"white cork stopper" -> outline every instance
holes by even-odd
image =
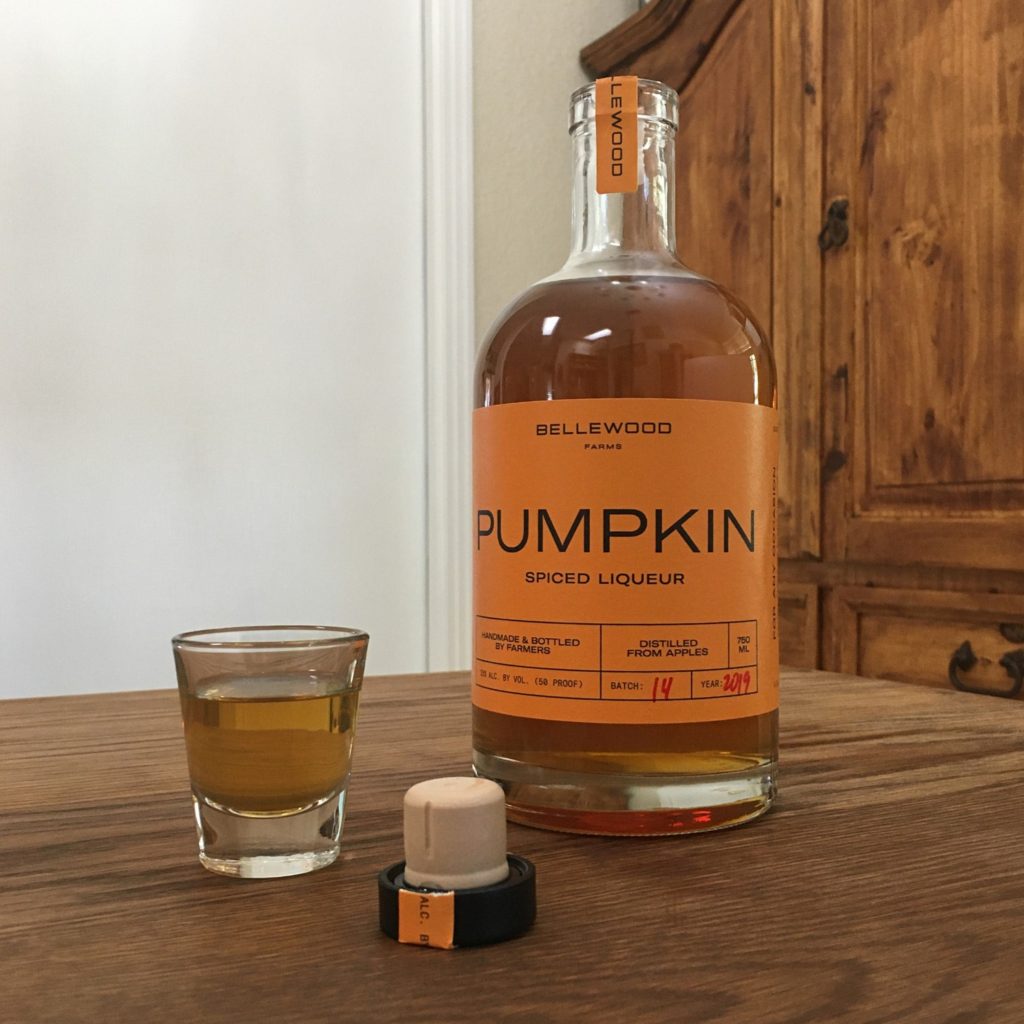
[[[468,777],[446,777],[424,781],[409,788],[404,799],[405,881],[412,887],[452,890],[491,885],[504,880],[509,875],[504,793],[500,786],[490,780]]]

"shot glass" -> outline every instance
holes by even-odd
[[[258,626],[181,633],[172,639],[201,862],[210,871],[243,878],[272,878],[309,872],[330,865],[339,853],[368,635],[356,629],[314,626]]]

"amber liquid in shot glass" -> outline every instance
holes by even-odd
[[[183,719],[193,786],[211,803],[245,813],[277,815],[300,813],[323,801],[324,795],[340,793],[348,779],[359,691],[348,687],[344,678],[312,678],[298,675],[215,680],[182,697]]]

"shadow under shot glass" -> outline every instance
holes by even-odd
[[[313,626],[265,626],[186,632],[172,639],[201,861],[210,871],[244,878],[269,878],[305,873],[331,864],[338,856],[368,637],[360,630]]]

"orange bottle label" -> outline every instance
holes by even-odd
[[[571,722],[654,724],[715,721],[758,715],[778,705],[776,502],[778,437],[776,411],[768,408],[724,401],[620,398],[527,402],[477,409],[474,414],[474,705],[512,716]]]
[[[601,194],[634,192],[638,186],[638,80],[636,76],[617,76],[596,80],[596,154],[597,158],[596,191]]]

